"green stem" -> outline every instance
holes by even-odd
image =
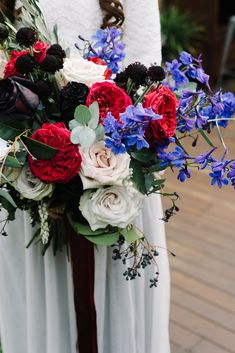
[[[174,136],[176,145],[180,147],[180,149],[181,147],[183,151],[188,155],[187,151],[185,149],[175,134]]]
[[[146,94],[152,89],[152,84],[148,86],[147,86],[143,92],[138,98],[135,102],[134,105],[135,106],[137,106],[138,103],[141,103]]]
[[[210,146],[214,148],[215,146],[208,136],[206,134],[203,129],[199,128],[201,129],[198,129],[198,130],[201,135],[205,140],[208,144]]]

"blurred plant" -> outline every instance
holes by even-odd
[[[188,51],[195,55],[196,53],[195,47],[197,47],[197,43],[202,39],[202,35],[204,31],[203,26],[196,22],[193,16],[190,12],[183,12],[175,6],[167,6],[165,5],[161,13],[162,44],[162,48],[163,56],[164,60],[170,60],[174,58],[180,54],[184,50]]]

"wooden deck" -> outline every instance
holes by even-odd
[[[209,177],[203,172],[193,174],[192,179],[183,183],[178,182],[175,176],[168,174],[168,190],[176,191],[180,194],[181,198],[178,204],[180,211],[166,226],[167,230],[168,248],[177,254],[176,258],[170,258],[171,269],[172,293],[171,316],[170,328],[172,345],[172,353],[235,353],[235,214],[235,191],[231,186],[220,189],[210,186]],[[233,128],[226,132],[226,139],[230,148],[231,155],[235,156],[235,123]]]

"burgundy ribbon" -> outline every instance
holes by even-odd
[[[85,237],[77,235],[69,225],[69,241],[72,266],[74,289],[74,297],[78,337],[77,346],[79,353],[98,353],[97,342],[96,313],[94,299],[94,249],[93,244],[85,239]]]

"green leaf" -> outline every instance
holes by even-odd
[[[112,233],[108,233],[96,236],[85,236],[86,239],[97,245],[108,246],[110,246],[116,244],[119,238],[120,234],[120,232],[119,231]]]
[[[132,175],[133,180],[136,185],[138,189],[142,194],[146,194],[147,191],[145,185],[145,180],[144,173],[142,169],[142,165],[137,161],[135,160],[131,160],[130,166],[133,170],[133,177]]]
[[[83,125],[87,125],[88,123],[91,119],[92,115],[88,107],[87,107],[83,105],[79,105],[75,110],[74,116],[77,122],[78,122]]]
[[[20,135],[23,132],[19,130],[1,122],[0,123],[0,137],[3,139],[7,141],[9,140],[14,141],[16,137]]]
[[[72,143],[75,144],[79,144],[83,147],[89,148],[96,140],[96,135],[95,131],[90,128],[86,126],[77,126],[72,130],[70,138]]]
[[[184,91],[187,90],[191,91],[196,92],[197,87],[197,83],[193,82],[187,82],[185,85],[180,88],[175,92],[174,93],[176,94],[177,98],[181,98]]]
[[[153,186],[155,179],[153,174],[149,173],[144,175],[145,181],[145,186],[147,191],[149,191]]]
[[[126,241],[130,244],[135,242],[135,241],[140,239],[144,237],[143,236],[137,233],[135,229],[134,228],[134,227],[129,228],[131,229],[121,229],[120,232],[124,237]]]
[[[4,164],[4,166],[9,167],[16,168],[20,168],[21,166],[21,165],[17,158],[16,158],[12,156],[8,155]]]
[[[162,171],[166,169],[166,166],[162,166],[161,163],[162,165],[162,160],[160,163],[160,161],[158,162],[150,167],[149,167],[148,171],[151,172],[157,172]]]
[[[22,136],[21,139],[22,141],[26,146],[30,152],[36,159],[43,160],[51,159],[57,152],[58,150],[52,147],[38,141],[25,136]]]
[[[79,123],[74,119],[73,118],[70,122],[69,120],[69,129],[72,130],[76,127],[79,126],[81,126],[82,128],[83,125]]]
[[[146,149],[142,149],[141,151],[135,152],[131,152],[131,156],[135,159],[141,162],[146,163],[150,162],[151,161],[156,161],[156,156],[150,150]]]
[[[73,221],[70,215],[68,215],[68,218],[71,225],[77,234],[79,235],[79,234],[87,236],[95,236],[104,234],[105,230],[104,229],[100,229],[95,231],[92,231],[89,225],[84,225],[80,223]]]
[[[17,206],[14,201],[10,194],[6,191],[2,189],[0,189],[0,197],[5,199],[6,200],[15,208],[17,208]]]
[[[208,136],[207,135],[204,130],[200,128],[199,130],[198,128],[198,130],[201,135],[205,140],[208,144],[210,146],[214,148],[215,146]]]
[[[88,123],[88,125],[91,129],[95,130],[97,128],[99,121],[99,106],[97,102],[93,102],[89,107],[89,110],[91,114],[91,119]]]
[[[105,130],[103,125],[101,124],[99,124],[95,131],[96,135],[96,140],[99,141],[104,139],[105,134]]]

